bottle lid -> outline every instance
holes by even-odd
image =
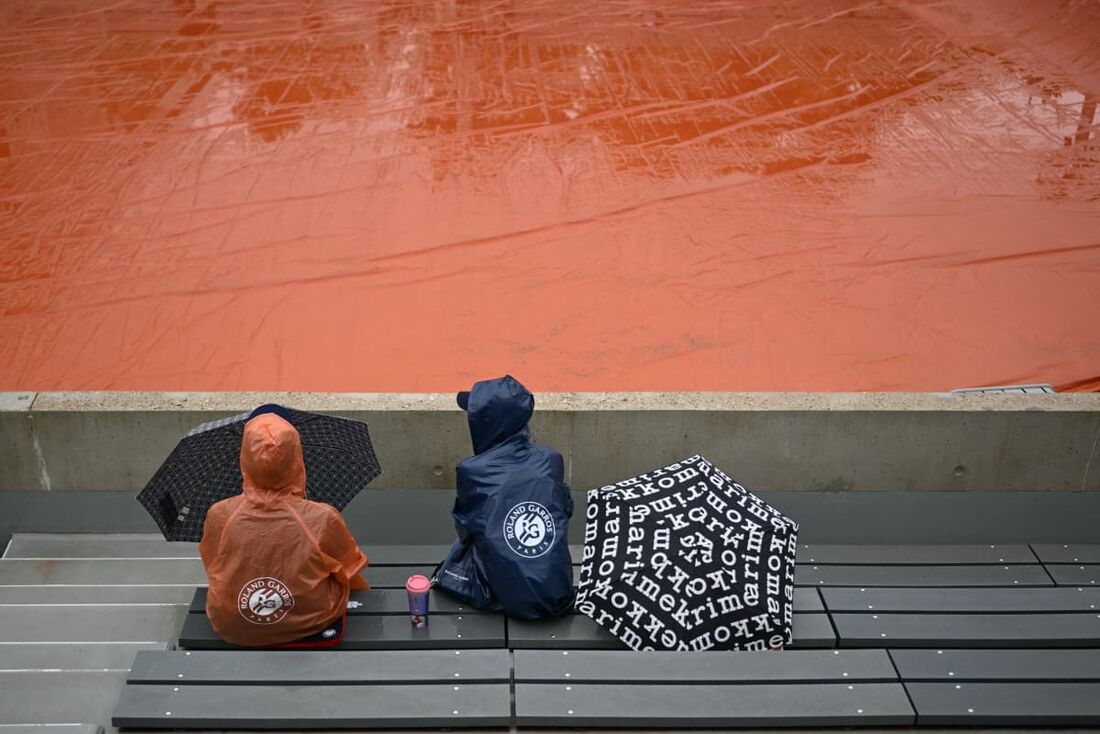
[[[422,575],[415,575],[408,577],[405,587],[407,591],[415,593],[421,593],[429,591],[431,587],[431,583],[427,577]]]

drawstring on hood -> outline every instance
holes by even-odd
[[[243,480],[243,492],[249,500],[263,502],[287,494],[304,498],[306,489],[306,475],[300,437],[298,431],[288,422],[274,413],[264,413],[248,421],[244,429],[241,446],[240,463]]]
[[[475,455],[480,454],[518,434],[528,435],[527,425],[534,411],[534,397],[522,384],[509,375],[500,378],[477,382],[470,391],[467,405],[468,421]]]

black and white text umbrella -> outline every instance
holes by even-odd
[[[585,540],[576,607],[634,650],[758,650],[781,647],[792,642],[793,589],[798,525],[698,455],[651,472],[587,493]]]

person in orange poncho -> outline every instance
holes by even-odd
[[[339,512],[331,506],[305,499],[306,475],[299,433],[290,423],[273,413],[263,413],[246,422],[240,456],[244,493],[215,503],[208,512],[199,548],[209,579],[206,613],[215,631],[228,643],[250,646],[274,646],[299,640],[318,633],[345,617],[350,589],[369,588],[360,573],[368,563]]]

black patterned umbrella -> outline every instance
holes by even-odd
[[[241,493],[243,480],[240,468],[240,452],[244,426],[251,415],[246,413],[202,425],[189,432],[179,443],[138,496],[168,541],[201,541],[206,512],[215,502]],[[307,498],[329,504],[341,510],[371,481],[382,472],[372,447],[367,424],[357,421],[280,407],[276,411],[295,426],[301,437],[307,481]]]
[[[793,589],[798,525],[741,486],[698,454],[666,467],[587,493],[585,541],[576,607],[632,649],[639,650],[758,650],[781,647],[792,642]]]

